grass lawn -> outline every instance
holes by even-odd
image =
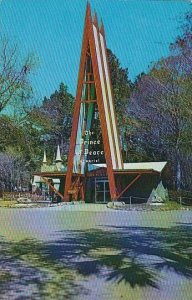
[[[7,208],[14,207],[16,206],[14,205],[18,203],[17,202],[16,200],[2,200],[1,198],[0,203],[0,208],[3,207]]]

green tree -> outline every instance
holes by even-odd
[[[35,107],[31,112],[30,117],[38,129],[41,135],[40,139],[44,144],[49,154],[54,152],[57,144],[60,144],[61,148],[62,155],[68,154],[70,134],[71,134],[72,121],[74,98],[68,91],[67,86],[61,83],[58,90],[57,90],[48,98],[45,97],[40,107]]]
[[[129,117],[127,113],[127,109],[129,102],[130,95],[132,90],[133,86],[131,82],[128,77],[128,69],[122,67],[119,60],[113,52],[109,49],[107,50],[108,54],[108,59],[111,78],[112,87],[114,96],[115,108],[116,113],[117,117],[117,121],[120,135],[124,159],[127,159],[128,149],[130,147],[129,143],[130,133],[130,128],[131,126]]]
[[[155,160],[160,159],[168,160],[173,174],[172,183],[176,189],[187,188],[191,188],[191,171],[192,153],[191,149],[192,141],[191,133],[192,129],[192,79],[191,75],[192,65],[192,43],[191,45],[192,34],[191,27],[187,26],[187,31],[184,31],[183,35],[177,38],[175,43],[171,45],[171,54],[166,58],[162,59],[154,65],[150,72],[141,77],[137,83],[130,102],[129,112],[136,121],[137,125],[137,132],[135,136],[136,144],[141,146],[147,152],[149,159]],[[192,21],[192,15],[190,13],[187,20],[190,24]]]
[[[0,112],[4,110],[7,106],[12,105],[12,111],[15,106],[17,107],[22,105],[22,108],[25,108],[28,100],[32,97],[33,91],[30,82],[30,74],[36,66],[37,60],[34,55],[28,55],[24,60],[21,56],[18,51],[17,45],[12,45],[9,40],[2,36],[0,39]]]

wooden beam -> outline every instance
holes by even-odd
[[[73,116],[72,129],[71,134],[69,151],[68,160],[67,172],[65,184],[64,195],[63,201],[69,201],[69,196],[68,192],[71,187],[72,182],[73,168],[74,164],[74,160],[76,141],[77,134],[78,128],[79,117],[81,104],[81,101],[84,77],[86,59],[87,49],[89,42],[89,32],[92,26],[91,12],[90,8],[90,4],[87,4],[86,14],[84,26],[84,30],[82,46],[80,64],[79,71],[77,88],[75,104]]]
[[[45,183],[49,185],[49,186],[56,194],[60,196],[63,201],[64,196],[49,182],[46,178],[41,176],[41,177]]]
[[[84,81],[83,84],[94,84],[96,82],[93,80],[86,80],[88,81]]]
[[[127,185],[126,189],[125,187],[124,189],[118,196],[116,200],[117,200],[121,197],[123,193],[129,189],[141,176],[141,174],[139,174]]]
[[[42,177],[46,177],[57,178],[61,178],[59,177],[64,178],[66,175],[66,173],[49,172],[37,172],[32,174],[38,176]]]
[[[138,170],[140,171],[136,170],[130,171],[122,170],[124,171],[118,170],[113,172],[117,175],[122,175],[126,174],[128,175],[135,174],[139,174],[137,173],[142,174],[159,174],[158,172],[150,170],[145,170],[147,171],[143,170]]]
[[[81,103],[96,103],[98,101],[94,100],[81,100]]]

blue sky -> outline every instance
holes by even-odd
[[[53,93],[58,87],[61,81],[68,85],[70,92],[75,95],[80,56],[81,46],[86,5],[86,0],[0,0],[0,33],[9,37],[10,40],[17,43],[20,51],[24,56],[28,53],[35,53],[39,58],[39,65],[35,72],[31,77],[33,87],[36,93],[36,97],[40,99]],[[119,59],[123,67],[128,67],[130,80],[134,80],[135,76],[143,71],[147,71],[151,63],[168,54],[170,42],[174,41],[175,37],[179,34],[180,19],[190,8],[190,1],[150,0],[90,0],[92,11],[96,10],[99,19],[102,17],[104,23],[108,48],[112,50]]]

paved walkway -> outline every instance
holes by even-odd
[[[192,288],[191,282],[192,274],[192,266],[191,262],[192,252],[192,211],[159,212],[150,211],[116,211],[107,209],[105,205],[91,205],[68,205],[60,207],[21,209],[0,209],[0,299],[36,299],[113,300],[125,299],[130,300],[156,299],[161,300],[191,300]]]

